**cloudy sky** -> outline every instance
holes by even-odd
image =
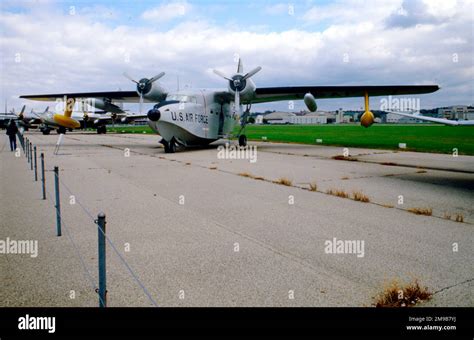
[[[168,89],[176,90],[178,75],[181,87],[226,87],[224,81],[211,72],[214,67],[232,75],[236,68],[236,57],[241,56],[246,71],[259,65],[264,69],[253,78],[257,86],[320,85],[439,84],[442,88],[438,93],[420,96],[422,108],[474,103],[473,2],[468,0],[379,0],[291,1],[287,2],[231,0],[162,2],[158,1],[84,1],[25,1],[1,0],[0,5],[1,106],[7,99],[9,107],[26,104],[37,109],[44,108],[44,103],[18,100],[20,94],[118,90],[133,90],[135,85],[121,75],[125,70],[135,78],[150,77],[162,71],[167,75],[159,81]],[[320,100],[317,105],[323,110],[336,108],[357,109],[363,106],[362,98],[339,100]],[[287,102],[257,105],[254,109],[287,109]],[[379,104],[379,98],[372,101],[374,110]],[[304,103],[295,103],[295,109],[303,108]]]

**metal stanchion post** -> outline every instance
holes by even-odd
[[[39,180],[38,179],[37,172],[37,149],[35,145],[34,150],[34,167],[35,177],[35,181]]]
[[[55,206],[56,210],[56,226],[57,236],[61,236],[61,223],[60,202],[59,181],[59,171],[57,166],[54,167],[55,185],[55,190],[56,202]]]
[[[105,237],[106,227],[105,214],[102,212],[98,214],[97,224],[98,226],[98,242],[99,276],[99,286],[98,290],[99,298],[99,307],[107,307],[106,286],[106,248]]]
[[[41,164],[41,170],[42,192],[42,199],[45,200],[46,200],[45,180],[45,176],[44,161],[44,155],[42,152],[40,156]]]

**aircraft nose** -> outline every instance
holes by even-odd
[[[158,121],[160,119],[161,115],[160,111],[157,109],[150,109],[147,115],[148,119],[154,122]]]

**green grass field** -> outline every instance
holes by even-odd
[[[474,126],[460,126],[456,127],[439,125],[412,125],[376,124],[369,128],[364,128],[358,125],[247,125],[246,134],[250,140],[261,140],[265,136],[269,142],[282,142],[312,144],[317,144],[315,139],[322,139],[322,145],[335,145],[347,147],[355,147],[389,149],[398,149],[398,143],[406,143],[409,151],[444,153],[453,153],[453,149],[457,148],[459,154],[468,155],[474,155]],[[131,133],[154,133],[148,126],[132,126],[128,127],[107,128],[110,132]]]

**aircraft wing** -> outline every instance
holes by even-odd
[[[440,87],[437,85],[392,85],[370,86],[361,85],[363,86],[300,86],[278,87],[273,87],[257,88],[255,92],[255,98],[250,101],[253,103],[260,103],[276,101],[293,100],[303,100],[305,93],[311,93],[316,99],[337,98],[360,97],[364,97],[366,90],[369,96],[407,95],[408,94],[412,95],[430,93],[437,91]]]
[[[108,91],[106,92],[93,92],[71,93],[46,94],[32,95],[21,95],[20,98],[38,101],[54,101],[57,99],[62,99],[66,96],[68,98],[99,98],[101,99],[106,98],[116,102],[139,103],[139,94],[135,91]],[[144,101],[147,102],[146,98]]]
[[[414,114],[405,112],[395,111],[386,111],[388,112],[402,116],[421,120],[426,121],[438,123],[442,124],[455,126],[462,125],[474,125],[474,120],[463,120],[459,121],[440,118],[431,117],[419,115],[420,114]]]
[[[1,114],[0,116],[0,120],[18,120],[18,116],[14,114]]]
[[[146,119],[148,115],[144,114],[134,114],[130,115],[122,114],[117,114],[115,120],[112,115],[111,115],[89,116],[89,121],[98,122],[99,122],[103,124],[115,123],[120,122],[125,124],[137,120],[142,119]],[[75,117],[73,118],[79,121],[83,121],[85,117]]]

